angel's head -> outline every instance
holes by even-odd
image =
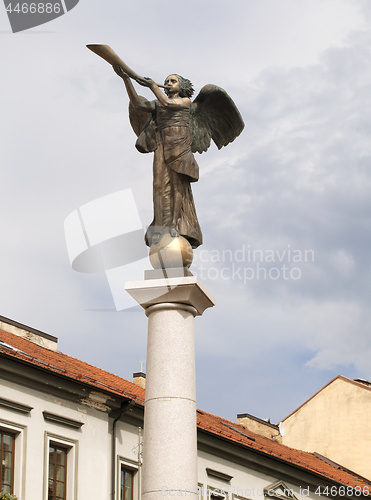
[[[194,92],[194,89],[192,84],[190,80],[186,79],[181,76],[177,74],[170,74],[165,80],[164,84],[166,85],[169,83],[169,79],[172,77],[176,77],[179,83],[179,96],[182,97],[186,97],[191,98]],[[169,95],[168,89],[165,89],[166,96],[167,95]]]

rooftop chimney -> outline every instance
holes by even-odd
[[[242,414],[237,414],[237,423],[245,428],[250,431],[263,436],[267,437],[271,439],[280,436],[280,432],[278,426],[270,423],[270,419],[265,420],[246,413]]]
[[[145,389],[146,381],[146,374],[142,372],[135,372],[137,373],[133,373],[133,383],[144,389]]]

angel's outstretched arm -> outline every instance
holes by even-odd
[[[113,66],[114,71],[123,79],[129,98],[133,106],[137,109],[147,112],[152,113],[155,108],[155,103],[146,100],[140,99],[140,97],[137,93],[131,81],[131,79],[124,71],[120,66]]]

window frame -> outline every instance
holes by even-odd
[[[53,442],[55,441],[49,441],[49,450],[48,473],[48,500],[49,500],[49,484],[50,476],[49,478],[50,468],[50,448],[54,448],[54,460],[55,460],[53,464],[54,468],[53,481],[53,498],[50,500],[57,500],[56,490],[57,476],[56,472],[57,470],[57,451],[62,451],[64,454],[64,465],[63,463],[64,470],[64,476],[63,481],[64,487],[63,500],[66,500],[67,496],[67,461],[68,453],[70,448],[63,445],[63,446],[58,443]]]
[[[200,500],[204,500],[204,484],[198,482],[198,499]]]
[[[234,493],[232,493],[232,500],[252,500],[251,498],[242,496]]]
[[[66,467],[65,500],[77,500],[77,485],[78,453],[78,446],[79,442],[76,440],[68,438],[45,431],[44,434],[44,474],[43,497],[44,500],[48,500],[49,467],[49,447],[52,446],[63,448],[66,452]]]
[[[115,500],[121,500],[121,472],[123,469],[133,474],[132,491],[132,500],[137,500],[141,498],[140,481],[140,468],[141,464],[137,461],[132,460],[118,455],[117,458],[117,482]]]
[[[1,466],[0,483],[0,491],[3,491],[2,473],[2,469],[3,453],[5,451],[3,445],[3,436],[5,435],[11,437],[12,442],[11,457],[11,481],[9,485],[8,484],[5,486],[10,486],[10,494],[14,494],[14,474],[15,466],[14,468],[15,456],[15,441],[16,437],[15,433],[1,427],[0,428],[0,462]]]
[[[207,494],[206,496],[207,500],[229,500],[229,496],[228,489],[226,490],[221,489],[223,488],[218,488],[208,485],[207,486]]]
[[[120,473],[120,490],[119,494],[120,496],[120,500],[129,500],[134,500],[134,485],[135,471],[134,471],[123,464],[121,464]],[[126,474],[130,474],[131,478],[131,497],[130,499],[126,499],[125,496],[125,492],[123,498],[122,493],[122,486],[123,488],[122,477],[123,473]],[[125,480],[124,478],[124,491],[125,489]]]
[[[27,437],[27,426],[11,421],[0,418],[0,428],[3,432],[14,435],[13,462],[13,487],[12,494],[22,498],[25,497],[25,480],[26,462],[25,455],[26,457]]]

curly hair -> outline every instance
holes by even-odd
[[[194,92],[193,84],[190,80],[185,78],[180,75],[173,73],[167,76],[169,76],[174,75],[178,78],[180,86],[179,96],[182,97],[186,97],[191,98]],[[167,96],[168,94],[167,89],[165,89],[165,92]],[[167,77],[164,83],[166,82]]]

